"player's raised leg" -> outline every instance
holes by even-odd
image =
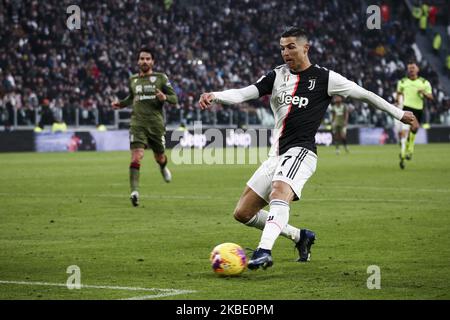
[[[163,178],[165,182],[169,183],[172,179],[172,175],[170,171],[167,167],[168,159],[165,153],[165,139],[164,132],[161,130],[159,134],[155,134],[148,132],[148,142],[154,153],[155,162],[156,161],[160,167],[160,171]]]
[[[314,153],[310,152],[306,149],[298,147],[290,149],[282,156],[281,156],[275,169],[276,175],[272,175],[271,190],[269,197],[270,203],[270,209],[258,248],[254,253],[248,265],[250,269],[267,268],[273,264],[271,253],[272,248],[279,235],[289,229],[288,225],[290,206],[290,202],[301,197],[301,190],[306,182],[314,172],[316,167],[317,157]],[[315,234],[309,230],[304,229],[298,232],[298,239],[296,242],[296,247],[299,251],[300,257],[298,261],[304,262],[309,260],[310,256],[310,249],[315,239]]]
[[[257,194],[250,187],[246,186],[236,207],[234,213],[234,218],[247,226],[256,228],[263,231],[269,214],[269,212],[263,209],[268,203]],[[280,234],[282,236],[293,241],[295,243],[299,243],[301,230],[291,225],[287,224]]]
[[[130,199],[134,207],[139,205],[139,186],[140,168],[140,164],[144,156],[144,149],[140,145],[132,144],[131,147],[131,161],[129,169],[129,176],[130,186],[131,192]]]
[[[171,182],[172,178],[171,172],[170,171],[167,167],[168,158],[167,157],[164,153],[156,153],[154,154],[156,162],[158,163],[160,167],[160,171],[163,177],[164,181],[168,183]]]
[[[239,200],[234,212],[234,216],[236,220],[250,227],[254,227],[263,231],[269,214],[269,212],[263,209],[270,201],[269,197],[272,190],[272,179],[275,170],[278,164],[278,160],[274,157],[271,157],[260,166],[249,180]],[[288,224],[281,232],[281,235],[293,241],[297,244],[300,239],[300,229],[292,226]]]
[[[283,229],[287,225],[289,218],[289,209],[290,211],[289,203],[294,199],[294,194],[287,183],[280,181],[274,181],[272,185],[272,191],[270,195],[270,211],[257,249],[249,262],[248,267],[250,269],[256,269],[260,267],[265,268],[272,266],[273,262],[271,255],[271,251],[276,239],[277,239]]]

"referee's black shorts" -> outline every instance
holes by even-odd
[[[416,109],[406,106],[404,106],[403,109],[405,111],[409,111],[413,113],[417,119],[420,124],[422,122],[423,108],[422,110]]]

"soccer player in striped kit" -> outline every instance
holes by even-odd
[[[212,103],[235,104],[267,95],[271,95],[270,104],[275,117],[274,143],[271,148],[268,159],[258,168],[248,182],[234,212],[235,219],[249,226],[263,230],[259,245],[253,254],[248,264],[249,269],[266,268],[272,266],[273,262],[271,251],[279,234],[294,241],[295,245],[299,252],[299,262],[309,261],[311,248],[317,235],[311,230],[297,228],[288,224],[290,207],[290,202],[300,199],[303,186],[316,170],[317,154],[315,136],[333,95],[353,98],[366,102],[381,110],[386,111],[400,121],[411,125],[412,130],[418,130],[418,123],[412,112],[400,110],[372,92],[368,91],[337,73],[311,63],[308,56],[310,46],[306,32],[296,27],[291,27],[282,34],[279,42],[282,57],[285,64],[277,67],[259,79],[256,83],[241,89],[232,89],[219,92],[202,93],[199,102],[200,108],[208,108]],[[269,211],[262,210],[269,203]]]

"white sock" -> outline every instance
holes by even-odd
[[[400,139],[401,143],[401,155],[404,156],[406,151],[406,142],[407,138],[405,137],[403,137]]]
[[[273,245],[283,229],[286,226],[289,219],[289,203],[282,200],[275,199],[270,202],[270,211],[261,238],[260,242],[258,247],[264,249],[268,250],[272,250]]]
[[[264,229],[269,212],[265,210],[261,210],[247,222],[244,224],[250,227],[254,227],[261,230],[265,230]],[[287,224],[282,230],[280,234],[280,235],[293,241],[296,243],[299,241],[300,237],[300,229]]]

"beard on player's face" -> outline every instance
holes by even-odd
[[[140,72],[145,73],[152,69],[154,62],[151,55],[150,54],[145,52],[141,52],[139,55],[138,64],[140,71]]]
[[[144,73],[148,72],[151,68],[152,64],[148,62],[140,62],[139,65],[140,71]]]
[[[150,68],[148,64],[141,64],[140,66],[140,70],[144,72],[148,71]]]

